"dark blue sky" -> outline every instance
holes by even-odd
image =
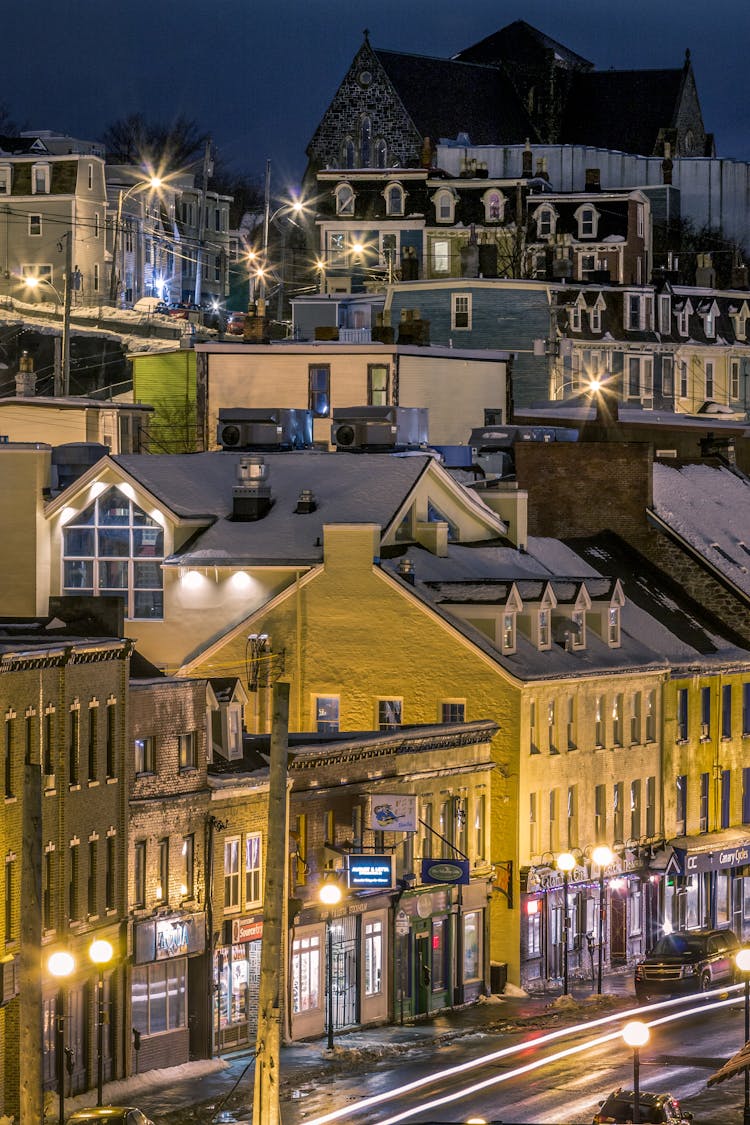
[[[630,0],[617,4],[610,0],[306,0],[43,0],[16,4],[3,17],[4,48],[0,98],[15,119],[35,129],[50,128],[81,137],[97,137],[112,120],[140,110],[150,119],[166,121],[182,113],[211,133],[227,162],[262,179],[266,158],[272,161],[274,194],[280,195],[303,175],[307,143],[368,28],[373,46],[446,58],[520,17],[603,68],[679,67],[689,46],[708,131],[715,132],[719,155],[750,161],[750,0]]]

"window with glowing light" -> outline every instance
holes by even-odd
[[[163,580],[161,566],[164,556],[164,532],[159,524],[116,488],[110,488],[86,508],[77,514],[63,530],[63,594],[119,595],[126,602],[126,616],[131,619],[157,619],[163,617]]]
[[[364,991],[366,996],[373,996],[381,993],[382,989],[384,952],[383,945],[383,923],[379,920],[365,923]]]
[[[245,842],[245,907],[259,905],[262,901],[262,838],[260,834],[247,834]]]
[[[320,940],[318,935],[308,937],[294,939],[292,949],[291,981],[292,989],[292,1009],[295,1014],[320,1009]]]

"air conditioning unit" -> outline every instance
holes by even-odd
[[[334,409],[331,433],[331,442],[339,451],[364,452],[393,452],[420,448],[428,442],[428,412],[427,408],[386,406],[384,407],[366,406]]]
[[[311,448],[313,443],[312,430],[312,413],[308,410],[280,408],[269,409],[259,408],[225,408],[219,410],[217,433],[218,444],[226,451],[286,450]]]

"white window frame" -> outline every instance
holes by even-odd
[[[28,237],[41,237],[43,233],[43,216],[39,213],[35,213],[28,216]],[[39,229],[32,229],[35,227]]]
[[[499,223],[504,222],[507,199],[503,192],[496,188],[490,188],[483,194],[482,199],[484,205],[485,215],[485,222],[490,223]],[[499,206],[499,213],[496,217],[492,215],[492,201],[497,198]]]
[[[446,274],[450,274],[451,247],[450,238],[443,239],[433,239],[431,242],[431,267],[433,273]]]
[[[41,194],[49,194],[50,190],[50,165],[45,162],[32,164],[31,183],[31,191],[32,195]],[[38,186],[38,179],[40,172],[43,185],[40,190]]]
[[[0,163],[0,195],[5,196],[11,194],[12,188],[12,165],[3,163]]]
[[[584,203],[575,210],[574,215],[578,225],[578,239],[596,239],[598,236],[598,225],[600,217],[599,213],[592,203]],[[590,223],[590,230],[584,230],[584,226],[588,221],[585,217],[589,212],[591,216]]]
[[[241,837],[237,835],[224,838],[224,913],[238,913],[241,908],[241,882],[240,878],[241,858]]]
[[[510,654],[516,652],[517,642],[517,613],[505,607],[501,616],[500,627],[501,651]]]
[[[472,293],[453,293],[451,296],[451,331],[470,331],[472,327]],[[465,319],[467,323],[459,323],[459,320],[463,321]]]
[[[712,305],[703,315],[705,335],[710,339],[714,339],[716,335],[716,321],[717,311],[715,305]]]
[[[355,193],[353,187],[347,182],[337,184],[335,191],[336,205],[336,214],[340,216],[353,217],[355,213]]]
[[[669,294],[661,294],[658,299],[659,305],[659,329],[662,334],[671,334],[671,298]]]
[[[455,220],[455,214],[456,200],[454,192],[446,188],[437,190],[432,197],[432,201],[435,209],[435,219],[437,223],[452,224]],[[443,203],[447,203],[446,214],[443,214]]]
[[[714,361],[706,359],[704,362],[704,390],[706,400],[714,400],[716,387],[715,370]]]
[[[369,997],[381,994],[383,989],[384,975],[384,929],[382,919],[378,918],[370,920],[365,919],[363,942],[364,940],[363,974],[364,996]]]
[[[254,907],[262,904],[263,898],[263,842],[261,833],[248,833],[245,838],[244,859],[244,874],[245,908]]]
[[[542,204],[533,213],[532,217],[536,223],[537,233],[538,240],[553,238],[556,232],[557,213],[554,207],[549,204]]]
[[[740,397],[740,360],[736,358],[730,358],[730,401],[738,401]]]
[[[406,193],[401,183],[394,181],[390,181],[386,185],[382,193],[385,201],[386,209],[387,216],[403,216],[405,213],[405,203]],[[393,202],[393,194],[398,192],[398,205],[394,209]]]

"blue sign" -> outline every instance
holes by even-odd
[[[393,857],[389,855],[349,855],[347,868],[348,888],[367,889],[390,888],[393,886]]]
[[[469,860],[446,859],[422,859],[422,883],[468,885],[470,881],[469,870]]]

